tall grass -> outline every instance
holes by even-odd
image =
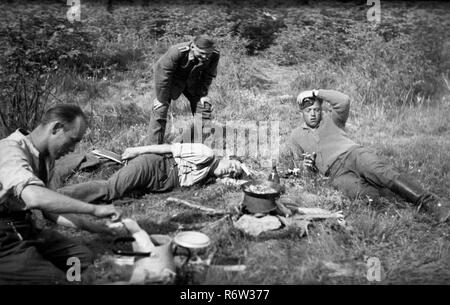
[[[271,39],[268,48],[249,55],[247,46],[268,46],[261,41],[253,41],[246,29],[251,29],[254,24],[239,27],[237,21],[248,12],[228,1],[217,3],[150,3],[144,7],[122,4],[109,13],[104,4],[83,1],[82,27],[97,37],[92,43],[96,47],[90,57],[101,70],[97,74],[67,73],[55,94],[60,100],[79,103],[90,117],[91,127],[79,148],[83,153],[97,146],[121,153],[126,147],[148,144],[149,109],[155,96],[153,85],[153,64],[172,44],[188,40],[200,31],[206,30],[216,36],[221,54],[219,72],[210,89],[216,122],[232,121],[239,129],[253,121],[280,120],[280,143],[284,143],[291,130],[302,122],[294,98],[300,91],[315,88],[329,88],[342,91],[352,97],[351,112],[346,127],[353,140],[376,149],[396,167],[414,177],[424,186],[448,201],[450,197],[449,114],[449,92],[444,80],[449,78],[450,65],[449,42],[449,5],[444,3],[432,4],[383,3],[382,24],[371,24],[365,18],[367,6],[351,3],[299,5],[288,1],[278,1],[276,5],[255,0],[252,5],[259,4],[254,11],[256,23],[264,21],[263,12],[269,13],[285,23],[274,34],[261,37]],[[449,277],[447,227],[434,225],[429,215],[418,213],[406,203],[395,201],[374,208],[362,200],[351,201],[329,186],[325,178],[304,177],[285,181],[287,190],[284,197],[303,206],[345,211],[350,228],[344,229],[332,223],[314,223],[308,236],[265,240],[251,239],[234,230],[222,238],[218,246],[225,255],[246,255],[247,273],[231,274],[211,270],[204,281],[208,283],[262,283],[266,284],[333,283],[366,283],[364,270],[358,269],[369,257],[376,256],[382,260],[388,283],[427,282],[444,282]],[[211,186],[174,194],[224,208],[236,203],[240,195],[236,190],[223,187],[219,191]],[[163,195],[150,195],[125,208],[126,214],[149,222],[175,210],[166,206]],[[51,14],[65,16],[66,5],[22,4],[13,6],[0,4],[0,10],[13,13],[1,15],[2,22],[9,22],[25,10],[37,12],[45,9]],[[182,98],[170,106],[176,122],[184,122],[190,119],[189,104]],[[354,272],[353,276],[334,277],[329,275],[330,266],[327,262],[341,263]],[[260,167],[261,161],[248,158],[247,162],[263,177],[267,176]],[[151,230],[163,230],[152,222]],[[81,182],[93,177],[77,177]]]

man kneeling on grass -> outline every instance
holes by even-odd
[[[376,201],[381,195],[394,193],[418,206],[422,207],[434,215],[439,222],[446,222],[450,215],[450,205],[441,201],[436,195],[424,190],[412,179],[404,174],[400,173],[370,150],[357,144],[350,139],[344,129],[349,115],[350,101],[348,96],[338,91],[320,89],[300,93],[297,99],[303,116],[304,124],[292,131],[288,146],[295,158],[303,154],[303,167],[313,172],[318,172],[330,178],[332,185],[352,199],[359,197],[368,197]],[[322,112],[322,101],[328,102],[331,107],[331,113]]]
[[[52,230],[44,230],[35,225],[30,210],[37,209],[59,224],[96,232],[111,232],[107,227],[69,213],[87,214],[102,218],[108,217],[119,218],[121,213],[110,205],[93,205],[63,195],[47,188],[49,179],[55,160],[72,151],[83,136],[87,127],[86,117],[77,105],[58,105],[45,112],[40,123],[31,133],[19,129],[0,142],[0,284],[45,284],[68,283],[66,273],[70,265],[68,259],[77,259],[82,270],[93,262],[93,255],[89,249]]]
[[[212,149],[200,143],[176,143],[172,144],[161,144],[129,148],[125,150],[122,156],[124,160],[131,159],[128,163],[107,180],[93,181],[71,185],[58,189],[59,192],[68,196],[89,202],[102,201],[109,201],[120,198],[134,191],[143,193],[152,192],[166,192],[178,187],[188,187],[202,182],[211,177],[239,177],[242,173],[241,163],[236,160],[231,160],[226,158],[220,159],[215,156]]]

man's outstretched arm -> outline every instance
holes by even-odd
[[[126,160],[127,159],[131,159],[137,157],[138,155],[150,153],[157,154],[165,154],[172,153],[171,146],[171,144],[154,144],[156,145],[152,145],[135,147],[126,148],[123,154],[122,155],[122,159]]]
[[[120,218],[120,212],[112,205],[93,205],[64,195],[38,185],[29,185],[24,187],[20,195],[26,206],[30,209],[39,209],[46,213],[63,214],[70,213],[83,214],[87,214],[102,218],[103,217],[110,217],[114,220]]]

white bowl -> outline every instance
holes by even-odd
[[[205,234],[200,232],[194,231],[185,231],[177,234],[174,238],[174,242],[178,245],[186,248],[195,249],[203,248],[208,247],[211,243],[210,238]]]

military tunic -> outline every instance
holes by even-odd
[[[172,46],[157,62],[154,68],[154,72],[156,99],[153,106],[152,117],[150,124],[150,143],[155,144],[159,144],[163,143],[169,105],[172,100],[177,100],[182,93],[189,100],[192,114],[193,116],[197,112],[201,114],[202,126],[211,120],[212,106],[210,100],[206,98],[213,79],[217,74],[217,68],[220,56],[218,51],[214,50],[210,56],[206,61],[202,62],[196,58],[191,50],[191,42],[187,43],[183,43]]]
[[[348,96],[335,90],[324,90],[320,89],[317,96],[322,99],[328,101],[331,106],[331,113],[324,113],[318,128],[311,128],[304,124],[292,132],[287,145],[296,159],[302,153],[308,153],[317,152],[315,163],[320,173],[330,177],[331,183],[348,197],[353,198],[364,196],[368,196],[374,199],[387,194],[391,195],[388,189],[392,188],[393,181],[401,174],[383,159],[377,156],[375,152],[356,143],[350,139],[345,130],[345,125],[350,111],[350,101]]]
[[[187,96],[189,100],[193,99],[198,100],[208,94],[209,87],[213,79],[217,74],[217,68],[220,56],[219,52],[215,50],[207,61],[202,63],[196,59],[190,51],[191,43],[182,43],[173,46],[156,62],[154,70],[156,96],[159,102],[164,104],[176,99],[185,91],[189,93],[191,99]]]

